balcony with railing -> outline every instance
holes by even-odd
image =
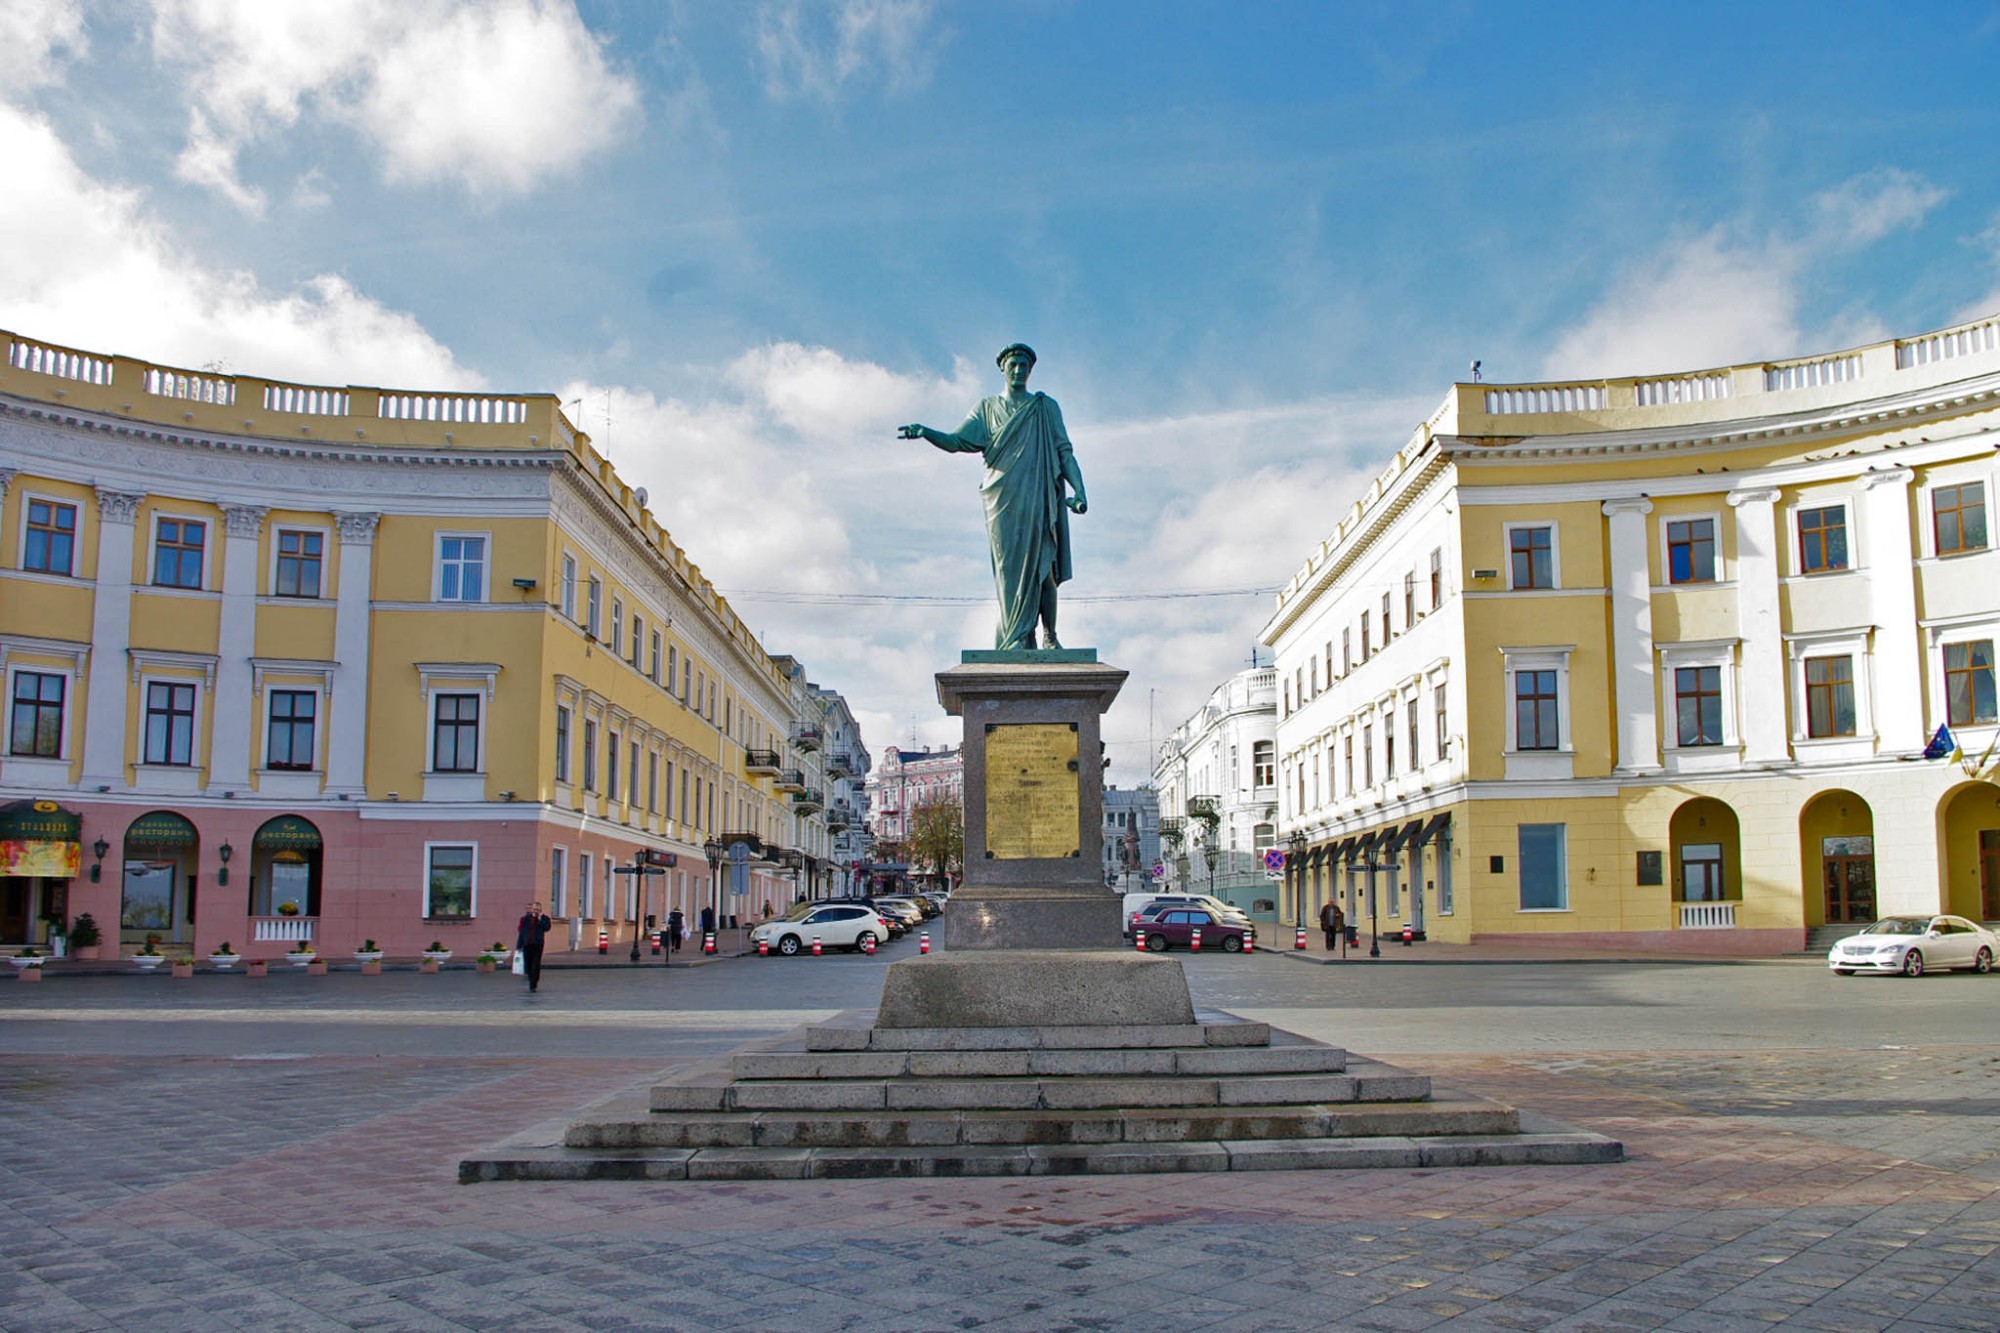
[[[1214,821],[1220,819],[1220,799],[1214,796],[1189,796],[1186,801],[1186,809],[1188,818],[1205,822]]]
[[[775,790],[782,792],[797,793],[805,790],[805,779],[802,771],[795,768],[786,768],[778,771],[774,784]]]
[[[302,915],[254,916],[250,918],[252,942],[310,943],[315,937],[317,917]]]
[[[819,811],[825,804],[823,794],[817,789],[807,787],[791,794],[791,804],[794,811],[800,813],[811,813]]]
[[[827,774],[832,778],[847,779],[857,775],[858,767],[851,751],[845,747],[835,746],[827,750],[824,763]]]
[[[835,801],[827,808],[826,821],[829,831],[841,831],[849,827],[853,822],[853,814],[850,808],[845,802]]]
[[[790,738],[793,745],[802,750],[809,751],[818,751],[823,743],[823,729],[815,724],[799,723],[794,725]]]
[[[781,757],[775,751],[752,749],[745,752],[745,769],[748,774],[756,776],[777,776],[781,771]]]

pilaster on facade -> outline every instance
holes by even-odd
[[[1641,497],[1604,502],[1601,510],[1608,519],[1611,578],[1610,601],[1614,661],[1612,689],[1618,725],[1618,771],[1637,775],[1657,773],[1661,767],[1657,714],[1652,595],[1649,575],[1647,517],[1654,509],[1649,499]]]
[[[330,701],[338,699],[328,714],[338,719],[331,727],[328,740],[325,793],[336,799],[359,799],[366,796],[367,729],[364,721],[369,715],[368,666],[371,660],[371,612],[374,542],[383,514],[372,511],[342,511],[335,513],[339,537],[336,583],[334,655],[338,665],[329,688]]]
[[[1868,561],[1869,607],[1876,628],[1872,656],[1877,722],[1882,754],[1909,756],[1921,753],[1928,738],[1923,709],[1924,692],[1923,641],[1919,631],[1913,559],[1917,551],[1910,520],[1909,490],[1916,474],[1909,468],[1900,466],[1869,471],[1860,478],[1864,518],[1874,556]]]
[[[87,697],[82,785],[87,789],[106,791],[126,786],[127,686],[120,671],[103,669],[103,663],[121,661],[129,650],[137,515],[145,497],[141,493],[96,490],[99,515],[96,575],[93,591],[91,640],[99,668],[91,672]]]
[[[218,643],[217,691],[223,698],[242,699],[252,695],[252,657],[255,651],[256,603],[259,569],[259,542],[268,506],[230,505],[223,508],[226,536],[223,554]],[[212,731],[208,793],[219,796],[249,789],[252,763],[253,717],[249,708],[218,709]]]

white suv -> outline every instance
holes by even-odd
[[[809,948],[814,937],[820,938],[824,947],[862,949],[864,940],[877,945],[889,938],[889,926],[874,910],[865,905],[850,903],[829,903],[813,908],[798,920],[775,920],[758,925],[750,935],[752,945],[768,941],[772,949],[783,955],[795,955]]]

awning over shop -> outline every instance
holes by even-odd
[[[125,848],[128,853],[140,852],[172,851],[198,846],[198,835],[194,826],[181,815],[167,811],[157,811],[141,816],[128,826],[125,836]]]
[[[1366,834],[1359,835],[1343,845],[1346,849],[1346,860],[1350,863],[1364,859],[1381,835],[1378,831]]]
[[[1412,820],[1398,830],[1385,830],[1376,848],[1377,855],[1387,857],[1398,855],[1409,841],[1419,833],[1422,827],[1422,821]]]
[[[311,822],[299,816],[287,815],[269,820],[257,830],[252,843],[258,848],[303,851],[320,849],[322,842],[320,832]]]
[[[0,805],[0,876],[21,877],[75,878],[81,871],[81,815],[62,809],[56,802],[45,800],[23,800]]]

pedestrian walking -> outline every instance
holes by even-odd
[[[700,914],[700,928],[704,936],[716,930],[716,920],[715,911],[712,906],[702,906]]]
[[[677,907],[669,912],[667,919],[668,926],[667,931],[670,953],[680,949],[685,931],[685,917]]]
[[[516,947],[523,959],[525,972],[531,993],[538,989],[546,936],[552,928],[552,921],[538,902],[532,902],[518,923]]]
[[[1333,952],[1344,929],[1344,914],[1337,901],[1330,899],[1323,905],[1319,915],[1320,924],[1325,936],[1325,947],[1328,952]]]

